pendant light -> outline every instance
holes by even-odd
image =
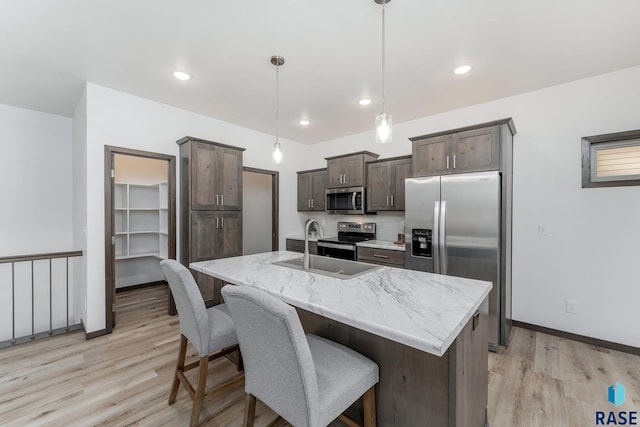
[[[283,157],[279,140],[279,67],[285,63],[285,59],[282,57],[277,55],[271,56],[270,62],[276,66],[276,140],[274,144],[274,150],[272,156],[275,163],[281,163]]]
[[[375,124],[375,141],[378,143],[390,143],[392,140],[392,115],[386,112],[385,83],[385,4],[392,0],[373,0],[378,4],[382,4],[382,74],[382,97],[383,105],[382,112],[376,117]]]

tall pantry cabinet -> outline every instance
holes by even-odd
[[[192,262],[242,255],[242,154],[244,149],[188,136],[176,141],[180,147],[180,262],[187,267]],[[222,281],[192,270],[207,306],[215,305],[221,302],[220,290],[224,284]]]

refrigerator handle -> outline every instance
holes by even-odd
[[[441,274],[447,275],[447,261],[445,247],[446,232],[445,234],[446,226],[446,201],[442,201],[441,206],[439,230],[439,236],[438,246],[440,253],[439,252]]]
[[[435,201],[434,208],[434,220],[433,227],[432,244],[432,248],[434,268],[434,273],[440,274],[440,247],[439,249],[440,242],[439,237],[440,205],[440,201]]]

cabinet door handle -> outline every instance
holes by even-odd
[[[389,206],[389,195],[387,195],[386,198],[386,206]]]
[[[449,169],[450,167],[450,158],[448,155],[446,158],[446,169]]]
[[[374,253],[373,256],[373,257],[385,259],[389,259],[389,256],[385,255],[382,255]]]
[[[344,182],[342,182],[346,184],[347,183],[347,179],[346,176],[348,175],[344,174],[343,177],[344,175]]]
[[[391,206],[394,206],[394,197],[395,196],[391,195]]]
[[[224,229],[224,217],[221,217],[221,229]]]
[[[216,229],[219,229],[219,217],[216,217]]]
[[[220,205],[219,204],[219,196],[220,195],[216,194],[216,206]]]
[[[224,206],[224,196],[223,194],[219,197],[221,197],[221,205]]]
[[[456,169],[456,155],[454,155],[453,158],[453,169]]]
[[[312,198],[311,201],[311,206],[312,208],[315,207],[315,199]]]

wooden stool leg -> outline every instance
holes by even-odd
[[[197,426],[200,414],[202,408],[205,390],[208,371],[208,365],[209,357],[205,356],[200,358],[199,365],[199,376],[197,388],[195,393],[191,417],[190,426],[193,427]]]
[[[245,398],[245,407],[243,427],[253,427],[254,424],[256,400],[255,396],[246,393]]]
[[[364,394],[363,401],[364,423],[364,427],[376,427],[376,415],[375,392],[375,386],[373,386]]]
[[[169,400],[169,406],[175,402],[180,382],[178,375],[178,372],[183,372],[187,346],[187,340],[185,336],[181,335],[180,344],[177,363],[175,371],[171,390]]]

